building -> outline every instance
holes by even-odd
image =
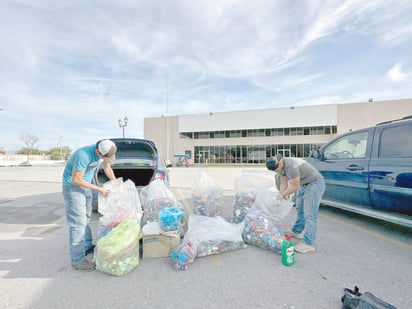
[[[174,156],[180,154],[188,154],[193,163],[226,164],[257,164],[264,163],[267,157],[280,153],[285,156],[306,157],[312,149],[317,149],[338,135],[345,132],[375,125],[380,122],[401,118],[412,115],[412,99],[377,101],[370,99],[369,102],[304,106],[292,106],[288,108],[279,108],[255,110],[226,112],[212,112],[205,114],[144,118],[144,138],[152,140],[156,143],[161,156],[170,162],[174,162]]]

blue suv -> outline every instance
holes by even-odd
[[[308,160],[314,167],[318,169],[325,179],[326,190],[321,203],[340,208],[412,228],[412,115],[401,119],[380,123],[376,126],[349,132],[339,136],[318,150],[312,152]]]

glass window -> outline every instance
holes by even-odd
[[[198,139],[209,139],[210,137],[210,133],[208,132],[197,132],[198,134]]]
[[[379,157],[412,157],[412,124],[405,125],[394,127],[389,127],[383,130],[382,129],[380,144],[379,153]]]
[[[241,137],[241,131],[239,130],[233,130],[231,131],[230,132],[230,137],[233,138]]]
[[[192,132],[181,132],[180,134],[180,138],[185,139],[192,139],[193,137],[193,136]]]
[[[340,138],[330,145],[324,149],[324,155],[325,159],[329,159],[333,160],[340,159],[363,158],[365,157],[368,138],[368,131],[351,134],[346,135]]]
[[[214,134],[215,138],[223,138],[225,137],[224,132],[225,131],[215,131]]]

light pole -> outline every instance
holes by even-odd
[[[120,128],[122,128],[123,133],[123,137],[124,139],[125,135],[124,127],[127,127],[128,119],[126,115],[123,120],[120,118],[119,117],[118,123]]]

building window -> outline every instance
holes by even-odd
[[[275,136],[285,136],[308,135],[324,135],[337,134],[337,126],[319,126],[315,127],[305,127],[283,128],[273,128],[259,129],[239,130],[215,131],[209,132],[210,131],[201,132],[180,132],[179,136],[183,139],[203,139],[236,138],[260,137]]]
[[[191,132],[181,132],[180,134],[180,138],[185,139],[192,139],[193,137],[193,133]]]

